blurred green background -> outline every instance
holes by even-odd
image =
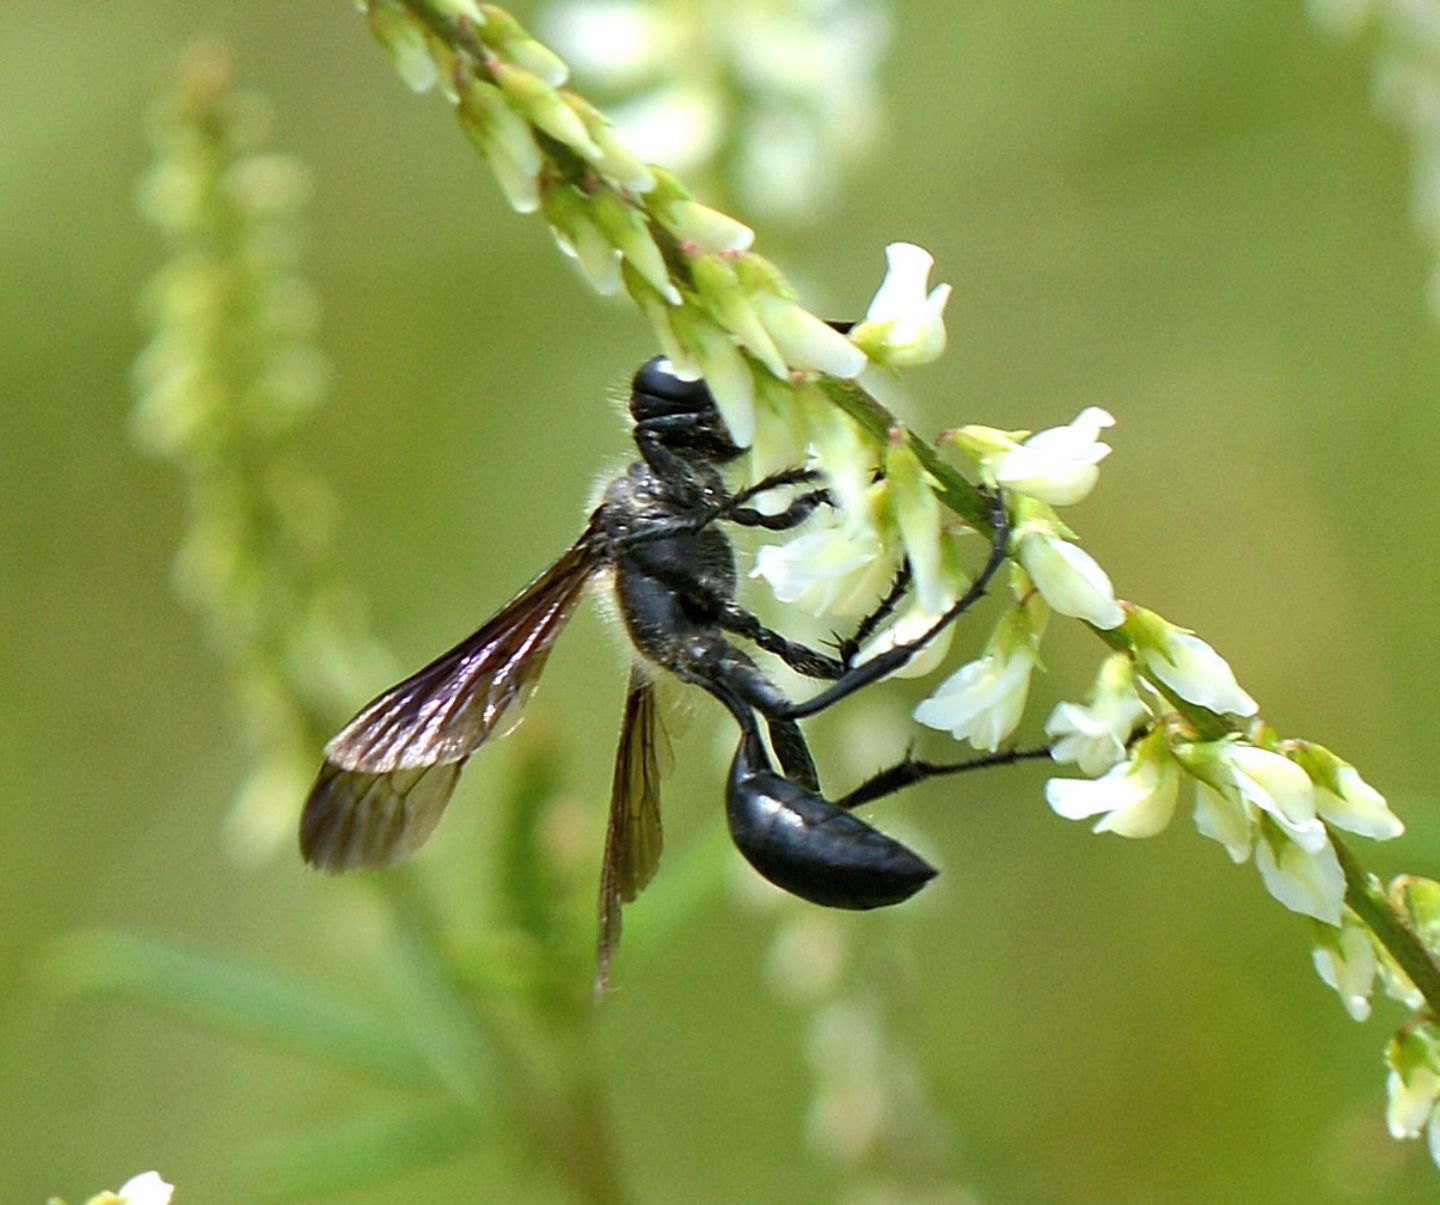
[[[231,41],[243,80],[274,102],[277,146],[304,157],[315,175],[308,274],[321,291],[337,387],[302,439],[305,456],[341,495],[344,559],[400,665],[418,664],[471,628],[573,538],[596,476],[624,460],[628,438],[607,396],[654,348],[635,314],[595,298],[555,253],[542,223],[512,215],[440,104],[408,95],[348,4],[144,0],[78,9],[18,0],[0,19],[0,614],[6,639],[0,724],[0,1199],[77,1198],[156,1166],[196,1204],[249,1201],[254,1144],[382,1099],[365,1081],[179,1025],[133,1005],[57,998],[36,986],[36,961],[57,934],[96,925],[149,933],[267,966],[338,996],[370,991],[352,891],[284,856],[257,870],[232,866],[217,834],[244,767],[223,677],[168,578],[183,519],[176,473],[133,452],[127,432],[137,290],[159,263],[158,241],[134,214],[133,183],[150,158],[141,126],[179,51],[201,32]],[[1360,851],[1373,871],[1440,873],[1434,758],[1435,577],[1437,330],[1425,312],[1427,253],[1410,222],[1406,140],[1374,115],[1367,48],[1321,37],[1299,0],[1167,5],[1039,0],[1028,4],[904,3],[885,75],[884,144],[803,228],[762,226],[759,247],[806,285],[813,308],[842,316],[864,308],[893,238],[921,242],[955,286],[946,359],[911,377],[911,419],[922,432],[971,421],[1037,429],[1101,404],[1119,418],[1100,488],[1072,519],[1121,592],[1193,627],[1223,651],[1279,730],[1330,743],[1387,794],[1410,828],[1402,842]],[[956,1177],[987,1202],[1433,1202],[1440,1178],[1420,1147],[1384,1135],[1382,1048],[1399,1010],[1357,1027],[1311,972],[1307,929],[1184,820],[1148,843],[1096,838],[1045,809],[1042,771],[1030,768],[920,790],[882,814],[915,825],[944,876],[900,916],[838,918],[850,942],[896,945],[914,969],[891,1027],[922,1057],[932,1101],[946,1116]],[[727,893],[659,957],[626,960],[597,1026],[629,1177],[638,1201],[833,1201],[846,1176],[805,1144],[807,1017],[772,994],[762,970],[775,922]],[[555,656],[522,738],[560,740],[566,784],[599,825],[623,683],[618,641],[587,613]],[[509,1157],[503,1140],[484,1152],[335,1200],[559,1200],[559,1189]],[[516,752],[488,749],[422,863],[453,895],[482,890],[492,867],[480,816]],[[721,826],[719,720],[706,708],[690,726],[666,815],[680,842]],[[1101,646],[1056,623],[1029,738],[1053,699],[1081,694]],[[912,685],[864,703],[865,723],[901,715]],[[832,778],[864,772],[823,740]]]

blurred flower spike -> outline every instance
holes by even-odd
[[[890,6],[879,0],[749,0],[741,6],[721,0],[689,0],[682,4],[648,4],[635,0],[555,0],[540,11],[541,29],[587,83],[603,93],[619,129],[646,157],[695,178],[709,179],[741,199],[747,211],[804,222],[841,191],[844,166],[876,145],[883,99],[876,81],[889,42]]]

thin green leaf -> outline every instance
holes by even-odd
[[[302,1134],[268,1140],[254,1149],[262,1183],[268,1194],[309,1199],[313,1195],[383,1181],[433,1164],[451,1156],[475,1142],[482,1120],[474,1111],[450,1101],[431,1100],[383,1110]]]
[[[43,968],[44,977],[58,989],[77,994],[108,996],[131,1000],[198,1026],[360,1072],[382,1082],[431,1087],[436,1083],[435,1073],[401,1029],[387,1017],[205,952],[189,950],[138,935],[102,930],[73,932],[55,943]]]

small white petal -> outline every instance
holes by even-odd
[[[1051,739],[1051,757],[1058,762],[1074,762],[1087,775],[1098,776],[1125,758],[1126,741],[1149,712],[1133,691],[1120,695],[1107,695],[1088,707],[1071,703],[1059,703],[1047,721],[1045,731]]]
[[[1205,783],[1197,781],[1197,791],[1194,818],[1199,833],[1223,844],[1234,863],[1241,863],[1249,858],[1254,841],[1254,823],[1245,802],[1221,793]]]
[[[1383,796],[1362,779],[1353,766],[1340,766],[1336,776],[1341,793],[1337,794],[1320,785],[1316,787],[1318,813],[1339,828],[1378,840],[1392,839],[1404,833],[1404,825],[1390,810]]]
[[[943,311],[951,293],[950,286],[943,284],[928,290],[928,276],[935,260],[925,249],[909,243],[891,243],[886,249],[888,268],[887,275],[872,300],[863,323],[853,333],[858,343],[872,350],[881,361],[899,366],[927,363],[943,353],[946,341]]]
[[[854,616],[869,612],[894,575],[894,557],[885,555],[880,536],[867,526],[856,529],[842,523],[839,516],[828,510],[817,526],[782,544],[762,545],[757,551],[752,576],[764,578],[780,602],[795,605],[815,616],[837,615]]]
[[[164,1181],[156,1171],[148,1171],[132,1178],[122,1185],[118,1194],[127,1205],[168,1205],[173,1194],[174,1186]]]
[[[1090,493],[1098,479],[1098,464],[1112,449],[1098,439],[1100,430],[1114,424],[1113,416],[1098,407],[1089,407],[1068,425],[1041,431],[1018,445],[1010,441],[989,459],[990,471],[1000,486],[1054,505],[1070,505],[1081,500]]]
[[[1014,729],[1021,718],[1035,661],[1033,651],[1022,647],[1006,658],[992,652],[963,666],[942,684],[931,697],[921,702],[913,713],[916,721],[933,728],[950,731],[957,740],[965,739],[982,750],[994,751]]]
[[[794,369],[820,371],[839,378],[854,378],[867,364],[866,355],[838,331],[794,302],[775,295],[761,293],[755,300],[760,319],[788,365]]]
[[[1147,752],[1116,766],[1098,780],[1050,779],[1046,787],[1047,802],[1056,813],[1070,820],[1100,815],[1095,832],[1111,831],[1121,836],[1136,838],[1153,836],[1166,828],[1172,817],[1179,787],[1179,767],[1158,742],[1144,747]]]
[[[886,276],[867,309],[866,321],[894,321],[905,318],[914,307],[918,299],[924,300],[928,286],[928,277],[934,263],[933,256],[918,245],[902,242],[888,244],[885,250],[888,268]]]
[[[942,597],[933,611],[917,601],[909,606],[888,626],[864,646],[855,659],[856,664],[863,664],[896,645],[917,642],[932,630],[956,599],[953,595]],[[898,678],[923,677],[934,671],[945,659],[955,630],[953,623],[934,635],[901,666],[889,675]]]
[[[1098,628],[1112,629],[1124,622],[1124,613],[1115,599],[1113,587],[1107,574],[1091,556],[1078,546],[1037,531],[1033,531],[1020,537],[1018,551],[1021,562],[1050,607],[1058,613],[1082,619]]]
[[[755,404],[754,377],[744,357],[724,332],[708,330],[698,339],[694,354],[702,369],[703,377],[724,420],[732,441],[739,448],[748,448],[753,441],[755,432]]]
[[[1268,891],[1278,901],[1293,911],[1310,916],[1334,926],[1340,926],[1345,885],[1343,872],[1333,849],[1328,842],[1318,851],[1308,852],[1292,841],[1280,837],[1278,852],[1271,839],[1263,837],[1255,845],[1256,863]]]
[[[1232,714],[1247,717],[1258,712],[1258,704],[1238,684],[1228,663],[1207,643],[1196,636],[1171,628],[1162,647],[1144,649],[1144,670],[1188,701],[1220,714]]]
[[[1316,814],[1316,797],[1313,784],[1302,767],[1282,755],[1239,742],[1226,742],[1221,759],[1229,771],[1234,788],[1246,803],[1269,814],[1302,849],[1313,854],[1329,844],[1324,828]]]
[[[1436,1099],[1440,1094],[1440,1075],[1424,1065],[1411,1068],[1406,1079],[1393,1069],[1387,1078],[1387,1125],[1393,1138],[1402,1139],[1417,1137],[1429,1121],[1434,1111]]]
[[[1321,979],[1339,994],[1348,1013],[1358,1022],[1367,1019],[1371,1010],[1369,997],[1378,968],[1374,948],[1366,932],[1357,925],[1347,923],[1339,935],[1338,946],[1323,944],[1313,950],[1314,965]]]

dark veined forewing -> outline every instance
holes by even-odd
[[[308,862],[330,871],[393,864],[419,848],[437,825],[467,758],[487,739],[504,731],[503,724],[534,687],[554,643],[575,609],[588,580],[603,562],[598,539],[592,527],[556,563],[531,582],[480,629],[410,677],[373,699],[325,746],[326,761],[308,798],[301,818],[300,849]]]

